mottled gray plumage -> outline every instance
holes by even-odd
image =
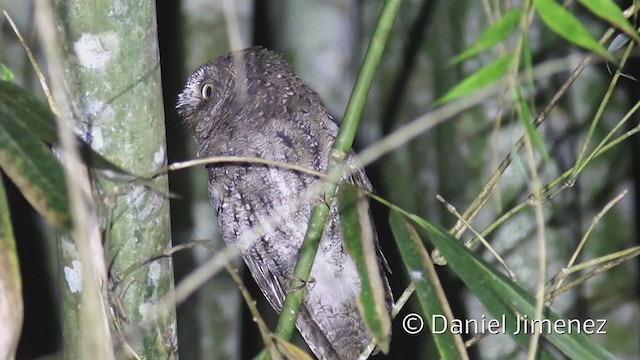
[[[339,129],[326,110],[320,98],[295,75],[281,56],[264,48],[251,48],[217,57],[192,72],[178,100],[177,109],[184,122],[194,131],[198,157],[223,156],[237,156],[254,157],[294,164],[322,172],[326,170],[330,150]],[[317,195],[299,200],[308,188],[320,182],[313,176],[280,167],[246,163],[227,163],[208,166],[210,199],[216,211],[225,243],[232,244],[252,234],[253,229],[262,229],[264,235],[254,242],[239,242],[242,255],[255,280],[272,306],[280,311],[291,281],[294,267],[313,207],[321,198]],[[372,339],[361,318],[355,302],[360,290],[360,282],[354,263],[343,247],[337,210],[334,203],[315,259],[302,308],[296,324],[312,351],[321,359],[356,359]],[[347,161],[354,171],[347,180],[370,189],[370,183],[362,170],[357,168],[355,156],[351,154]],[[389,304],[392,300],[384,269],[380,267]],[[285,216],[279,221],[273,222],[275,214]]]

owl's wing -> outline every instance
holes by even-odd
[[[307,344],[308,344],[314,354],[316,354],[319,358],[329,360],[342,360],[327,338],[325,334],[313,318],[305,305],[302,305],[301,309],[296,322],[296,326]]]
[[[255,280],[265,297],[273,308],[280,312],[286,295],[278,278],[270,271],[266,265],[261,263],[255,256],[243,256],[245,262]]]
[[[296,322],[296,326],[307,343],[315,354],[322,354],[322,359],[331,360],[340,360],[339,356],[321,329],[308,311],[307,307],[303,304],[301,308]],[[265,265],[260,263],[255,257],[249,256],[243,256],[245,262],[256,282],[272,307],[280,314],[286,295],[280,281]]]

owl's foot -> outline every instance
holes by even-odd
[[[318,195],[316,198],[317,204],[320,204],[328,208],[330,207],[329,204],[331,199],[326,199],[324,195]]]
[[[301,278],[295,274],[292,274],[288,276],[290,280],[289,284],[289,288],[287,292],[287,294],[295,292],[300,290],[308,286],[312,286],[314,284],[315,280],[311,278],[309,280],[305,280]]]

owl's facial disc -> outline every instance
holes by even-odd
[[[224,89],[227,84],[224,76],[224,72],[220,72],[216,67],[206,63],[191,74],[182,92],[178,95],[178,99],[176,107],[178,113],[186,124],[192,126],[202,126],[201,122],[204,118],[211,119],[215,117],[215,113],[224,98]]]

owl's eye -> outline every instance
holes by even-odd
[[[207,101],[209,100],[213,97],[214,85],[215,84],[209,83],[205,83],[202,87],[201,92],[202,98]]]

